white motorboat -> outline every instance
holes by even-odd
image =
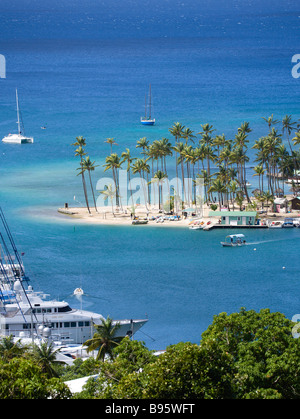
[[[246,244],[245,236],[242,234],[232,234],[234,235],[230,235],[226,236],[225,241],[221,243],[223,247],[231,247],[242,246]]]
[[[282,226],[284,228],[293,228],[294,226],[294,222],[293,218],[285,218]]]
[[[189,229],[194,230],[201,230],[203,229],[203,225],[200,225],[197,224],[189,226]]]
[[[269,228],[282,228],[283,226],[283,221],[271,221],[273,222],[269,222],[268,225]]]
[[[18,93],[16,88],[16,93],[17,113],[18,134],[10,134],[6,136],[2,139],[2,142],[7,143],[20,144],[29,143],[33,143],[34,141],[32,137],[27,137],[25,134],[24,127],[21,116],[20,115],[20,110],[19,106]]]
[[[94,325],[100,325],[104,317],[98,313],[72,308],[66,301],[46,300],[47,296],[41,292],[35,292],[30,284],[26,290],[24,284],[20,279],[13,282],[13,287],[2,284],[0,287],[0,303],[1,311],[0,322],[2,335],[11,335],[15,337],[29,337],[33,335],[38,335],[41,325],[43,329],[42,337],[46,337],[66,343],[81,344],[92,337],[95,331]],[[149,320],[145,319],[139,320],[128,319],[124,320],[114,320],[112,324],[120,324],[115,336],[131,336],[145,324]]]

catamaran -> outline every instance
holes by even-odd
[[[10,134],[2,139],[2,142],[9,143],[20,144],[29,143],[33,143],[34,141],[32,137],[27,137],[25,134],[24,126],[21,115],[19,104],[18,93],[16,88],[16,94],[17,114],[18,134]]]
[[[28,284],[29,279],[26,275],[21,257],[16,247],[1,208],[0,209],[0,219],[3,225],[3,231],[0,230],[1,253],[0,262],[0,336],[12,336],[16,338],[30,338],[35,339],[41,337],[54,341],[59,341],[65,344],[76,344],[81,345],[95,333],[95,325],[101,324],[104,317],[100,314],[80,309],[71,308],[68,302],[48,299],[46,294],[34,291],[32,286]],[[123,320],[114,320],[113,325],[119,324],[115,336],[120,337],[133,336],[149,319],[125,319]],[[84,293],[81,288],[74,289],[74,295],[80,296]],[[8,248],[9,244],[3,239],[6,233],[12,252]]]
[[[151,83],[149,86],[149,114],[147,117],[147,95],[145,95],[145,116],[143,117],[141,117],[141,123],[144,125],[154,125],[155,123],[155,119],[151,117]]]

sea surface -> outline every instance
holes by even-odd
[[[84,290],[83,307],[116,318],[149,318],[148,324],[135,336],[152,349],[164,349],[167,345],[183,341],[198,342],[215,315],[224,311],[231,313],[243,307],[257,310],[264,308],[282,312],[290,318],[299,312],[299,257],[300,229],[262,230],[246,231],[248,246],[236,249],[224,249],[219,245],[226,231],[193,231],[183,228],[93,226],[57,215],[57,209],[66,203],[80,205],[84,200],[72,143],[80,134],[87,139],[86,151],[98,166],[93,175],[94,184],[103,174],[103,163],[111,148],[103,141],[110,136],[116,139],[114,151],[120,153],[127,147],[137,156],[136,141],[144,136],[151,141],[164,137],[171,139],[169,128],[178,121],[198,134],[203,123],[211,123],[218,133],[232,139],[243,121],[250,121],[248,179],[254,188],[258,179],[253,176],[254,154],[251,148],[255,140],[266,134],[269,129],[262,118],[272,115],[280,121],[287,113],[299,120],[300,79],[292,78],[292,55],[299,53],[300,4],[296,1],[169,1],[165,0],[89,1],[14,1],[0,0],[0,53],[6,57],[6,79],[0,79],[0,137],[16,131],[15,91],[17,87],[26,134],[35,137],[34,145],[12,145],[0,143],[0,203],[20,251],[25,252],[24,262],[34,288],[43,290],[54,298],[66,299],[75,307],[81,303],[72,296],[74,288],[81,286]],[[153,115],[158,122],[152,127],[144,127],[139,124],[150,82],[152,87]]]

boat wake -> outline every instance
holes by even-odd
[[[280,241],[284,241],[287,239],[274,239],[272,240],[262,240],[254,242],[247,242],[246,245],[252,245],[261,244],[275,242]]]

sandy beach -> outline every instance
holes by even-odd
[[[95,208],[90,208],[90,214],[85,207],[70,207],[68,208],[59,208],[58,211],[60,214],[67,215],[75,219],[79,219],[92,224],[113,225],[131,225],[134,218],[131,214],[131,208],[129,207],[122,210],[115,210],[113,215],[110,207],[98,207],[96,212]],[[154,225],[161,226],[178,226],[187,227],[191,220],[191,217],[185,218],[181,216],[179,220],[173,221],[166,219],[162,222],[156,222],[156,219],[160,217],[170,217],[159,210],[158,207],[153,206],[147,210],[144,206],[140,206],[135,209],[135,218],[142,220],[148,220],[148,224],[144,224],[144,226]],[[208,217],[208,213],[207,211],[206,217]]]
[[[100,207],[95,210],[95,208],[90,208],[90,214],[86,207],[78,207],[58,208],[58,214],[66,215],[73,219],[76,219],[93,224],[110,225],[132,225],[132,221],[134,217],[131,213],[131,207],[127,207],[119,210],[115,209],[113,215],[110,207]],[[180,215],[180,220],[173,220],[172,215],[159,211],[158,206],[152,206],[147,210],[145,206],[141,205],[135,209],[135,217],[136,219],[149,221],[144,226],[152,225],[165,227],[169,226],[174,227],[187,227],[193,222],[202,219],[206,224],[209,220],[214,223],[218,223],[218,217],[209,217],[210,208],[206,205],[203,206],[202,215],[201,217],[197,215],[192,216],[192,213],[188,213],[184,216],[184,209]],[[290,213],[283,212],[275,213],[269,209],[267,213],[258,213],[259,219],[282,220],[287,217],[299,217],[299,212],[297,211]],[[156,221],[160,218],[164,218],[163,222]],[[196,209],[194,213],[196,215]]]

